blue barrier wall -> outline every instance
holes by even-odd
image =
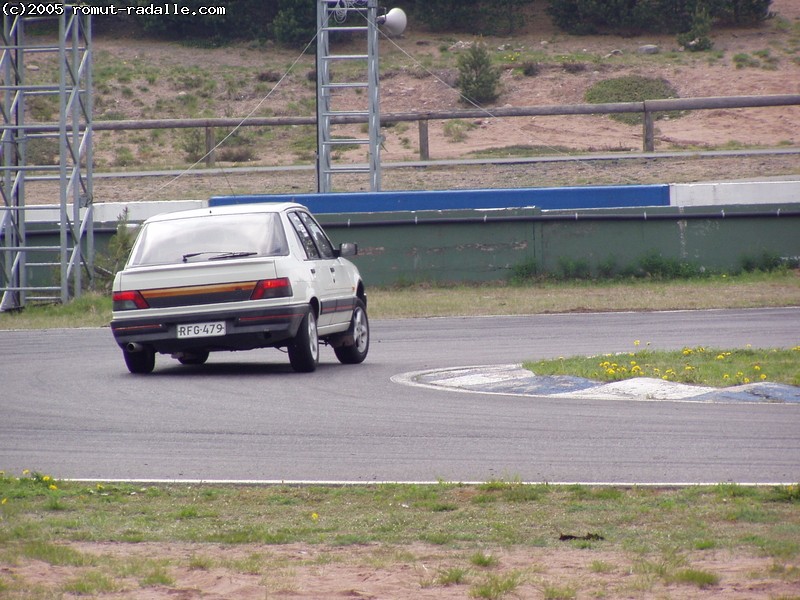
[[[605,186],[587,187],[459,190],[437,191],[392,191],[373,193],[356,193],[218,196],[209,200],[209,206],[218,206],[249,203],[294,201],[305,205],[313,213],[319,214],[474,209],[513,208],[536,207],[543,210],[610,208],[654,206],[670,206],[669,185],[656,185]]]

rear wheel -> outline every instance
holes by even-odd
[[[137,374],[147,374],[153,371],[155,364],[155,351],[146,347],[139,351],[133,351],[123,350],[123,354],[126,365],[130,373]]]
[[[201,350],[199,351],[189,352],[185,353],[178,358],[179,362],[184,365],[200,365],[204,364],[207,360],[209,356],[209,352]]]
[[[367,355],[369,348],[369,323],[365,305],[361,300],[357,300],[349,329],[346,336],[353,338],[353,344],[335,347],[334,351],[339,361],[344,364],[358,364],[364,361]]]
[[[309,307],[309,311],[302,321],[296,335],[288,346],[288,350],[290,363],[294,370],[298,372],[313,372],[317,367],[319,360],[319,342],[316,317],[313,307]]]

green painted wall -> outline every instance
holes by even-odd
[[[461,210],[319,215],[319,219],[335,242],[351,241],[359,244],[360,255],[354,259],[369,286],[427,281],[432,282],[489,281],[509,278],[516,266],[535,264],[541,270],[558,274],[567,269],[586,268],[594,275],[612,265],[618,270],[635,265],[648,253],[656,253],[666,259],[686,261],[713,271],[734,271],[739,269],[744,258],[756,259],[766,253],[788,258],[800,258],[800,208],[798,204],[690,208],[664,207],[546,211],[535,209]],[[57,226],[40,224],[29,228],[29,233],[40,230],[28,243],[39,244],[58,244]],[[97,223],[95,237],[98,252],[103,252],[116,223]],[[47,278],[57,279],[58,267],[38,269],[31,277],[35,285],[47,285]],[[40,258],[32,251],[28,260],[34,261]]]

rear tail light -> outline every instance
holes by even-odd
[[[149,304],[147,302],[139,291],[122,291],[113,293],[113,310],[117,311],[143,309],[149,308]]]
[[[286,297],[290,297],[293,295],[291,284],[288,278],[278,278],[276,279],[262,280],[257,282],[251,295],[250,299],[255,300]]]

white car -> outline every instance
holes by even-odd
[[[154,370],[156,353],[169,354],[184,364],[204,364],[210,352],[245,350],[268,347],[287,348],[291,366],[298,372],[312,372],[318,366],[320,341],[332,346],[340,363],[362,363],[369,350],[369,328],[366,292],[357,267],[344,257],[357,255],[357,245],[345,242],[336,248],[306,208],[296,203],[266,203],[207,208],[164,214],[150,218],[142,225],[124,269],[116,274],[113,286],[112,331],[130,373],[145,374]]]

